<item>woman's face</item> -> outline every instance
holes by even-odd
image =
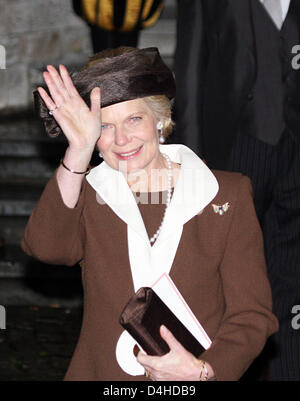
[[[101,135],[97,143],[97,146],[101,153],[105,162],[115,169],[122,171],[132,172],[136,170],[142,169],[148,172],[153,168],[159,168],[160,157],[161,157],[158,147],[157,121],[152,111],[143,99],[133,99],[135,100],[124,101],[101,109],[102,126]]]

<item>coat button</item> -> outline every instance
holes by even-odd
[[[247,96],[248,100],[252,100],[254,96],[253,93],[254,92],[249,92]]]

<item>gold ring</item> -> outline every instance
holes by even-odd
[[[149,371],[145,369],[145,375],[148,379],[150,376],[150,375]]]

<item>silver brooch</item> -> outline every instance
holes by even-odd
[[[222,205],[218,205],[212,204],[213,209],[216,214],[223,215],[228,210],[230,206],[229,202],[226,202],[226,203]]]

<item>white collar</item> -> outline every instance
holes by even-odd
[[[183,225],[192,218],[203,210],[216,195],[219,187],[216,178],[210,170],[194,152],[184,145],[160,145],[160,151],[167,154],[173,162],[180,163],[181,168],[170,205],[167,210],[160,234],[153,246],[151,246],[143,220],[133,194],[128,185],[122,172],[113,169],[105,162],[93,169],[86,178],[97,194],[97,198],[102,200],[127,224],[128,244],[128,249],[133,281],[135,290],[146,285],[150,286],[164,272],[169,273],[180,241]]]
[[[289,8],[290,4],[290,0],[280,0],[281,9],[282,15],[282,21],[284,21],[288,13]],[[264,4],[264,0],[258,0],[263,4]]]
[[[194,152],[184,145],[160,145],[160,151],[167,154],[173,162],[182,164],[170,205],[167,210],[164,222],[159,235],[153,246],[151,246],[143,220],[135,199],[122,173],[112,168],[105,162],[94,168],[87,177],[88,182],[95,190],[99,199],[103,200],[116,214],[121,219],[127,224],[128,251],[133,282],[136,291],[142,286],[151,286],[155,280],[165,272],[169,274],[180,240],[184,224],[196,215],[200,213],[216,195],[219,188],[218,183],[214,175],[198,156]]]
[[[181,163],[181,169],[171,202],[166,214],[164,226],[165,226],[156,242],[157,244],[165,238],[175,225],[184,224],[203,209],[215,196],[218,191],[218,186],[217,181],[213,174],[198,156],[185,145],[160,145],[160,151],[167,154],[173,162]],[[87,179],[90,184],[100,196],[122,220],[139,234],[143,239],[148,241],[148,236],[140,213],[134,197],[122,173],[112,168],[104,161],[98,166],[92,169]]]

